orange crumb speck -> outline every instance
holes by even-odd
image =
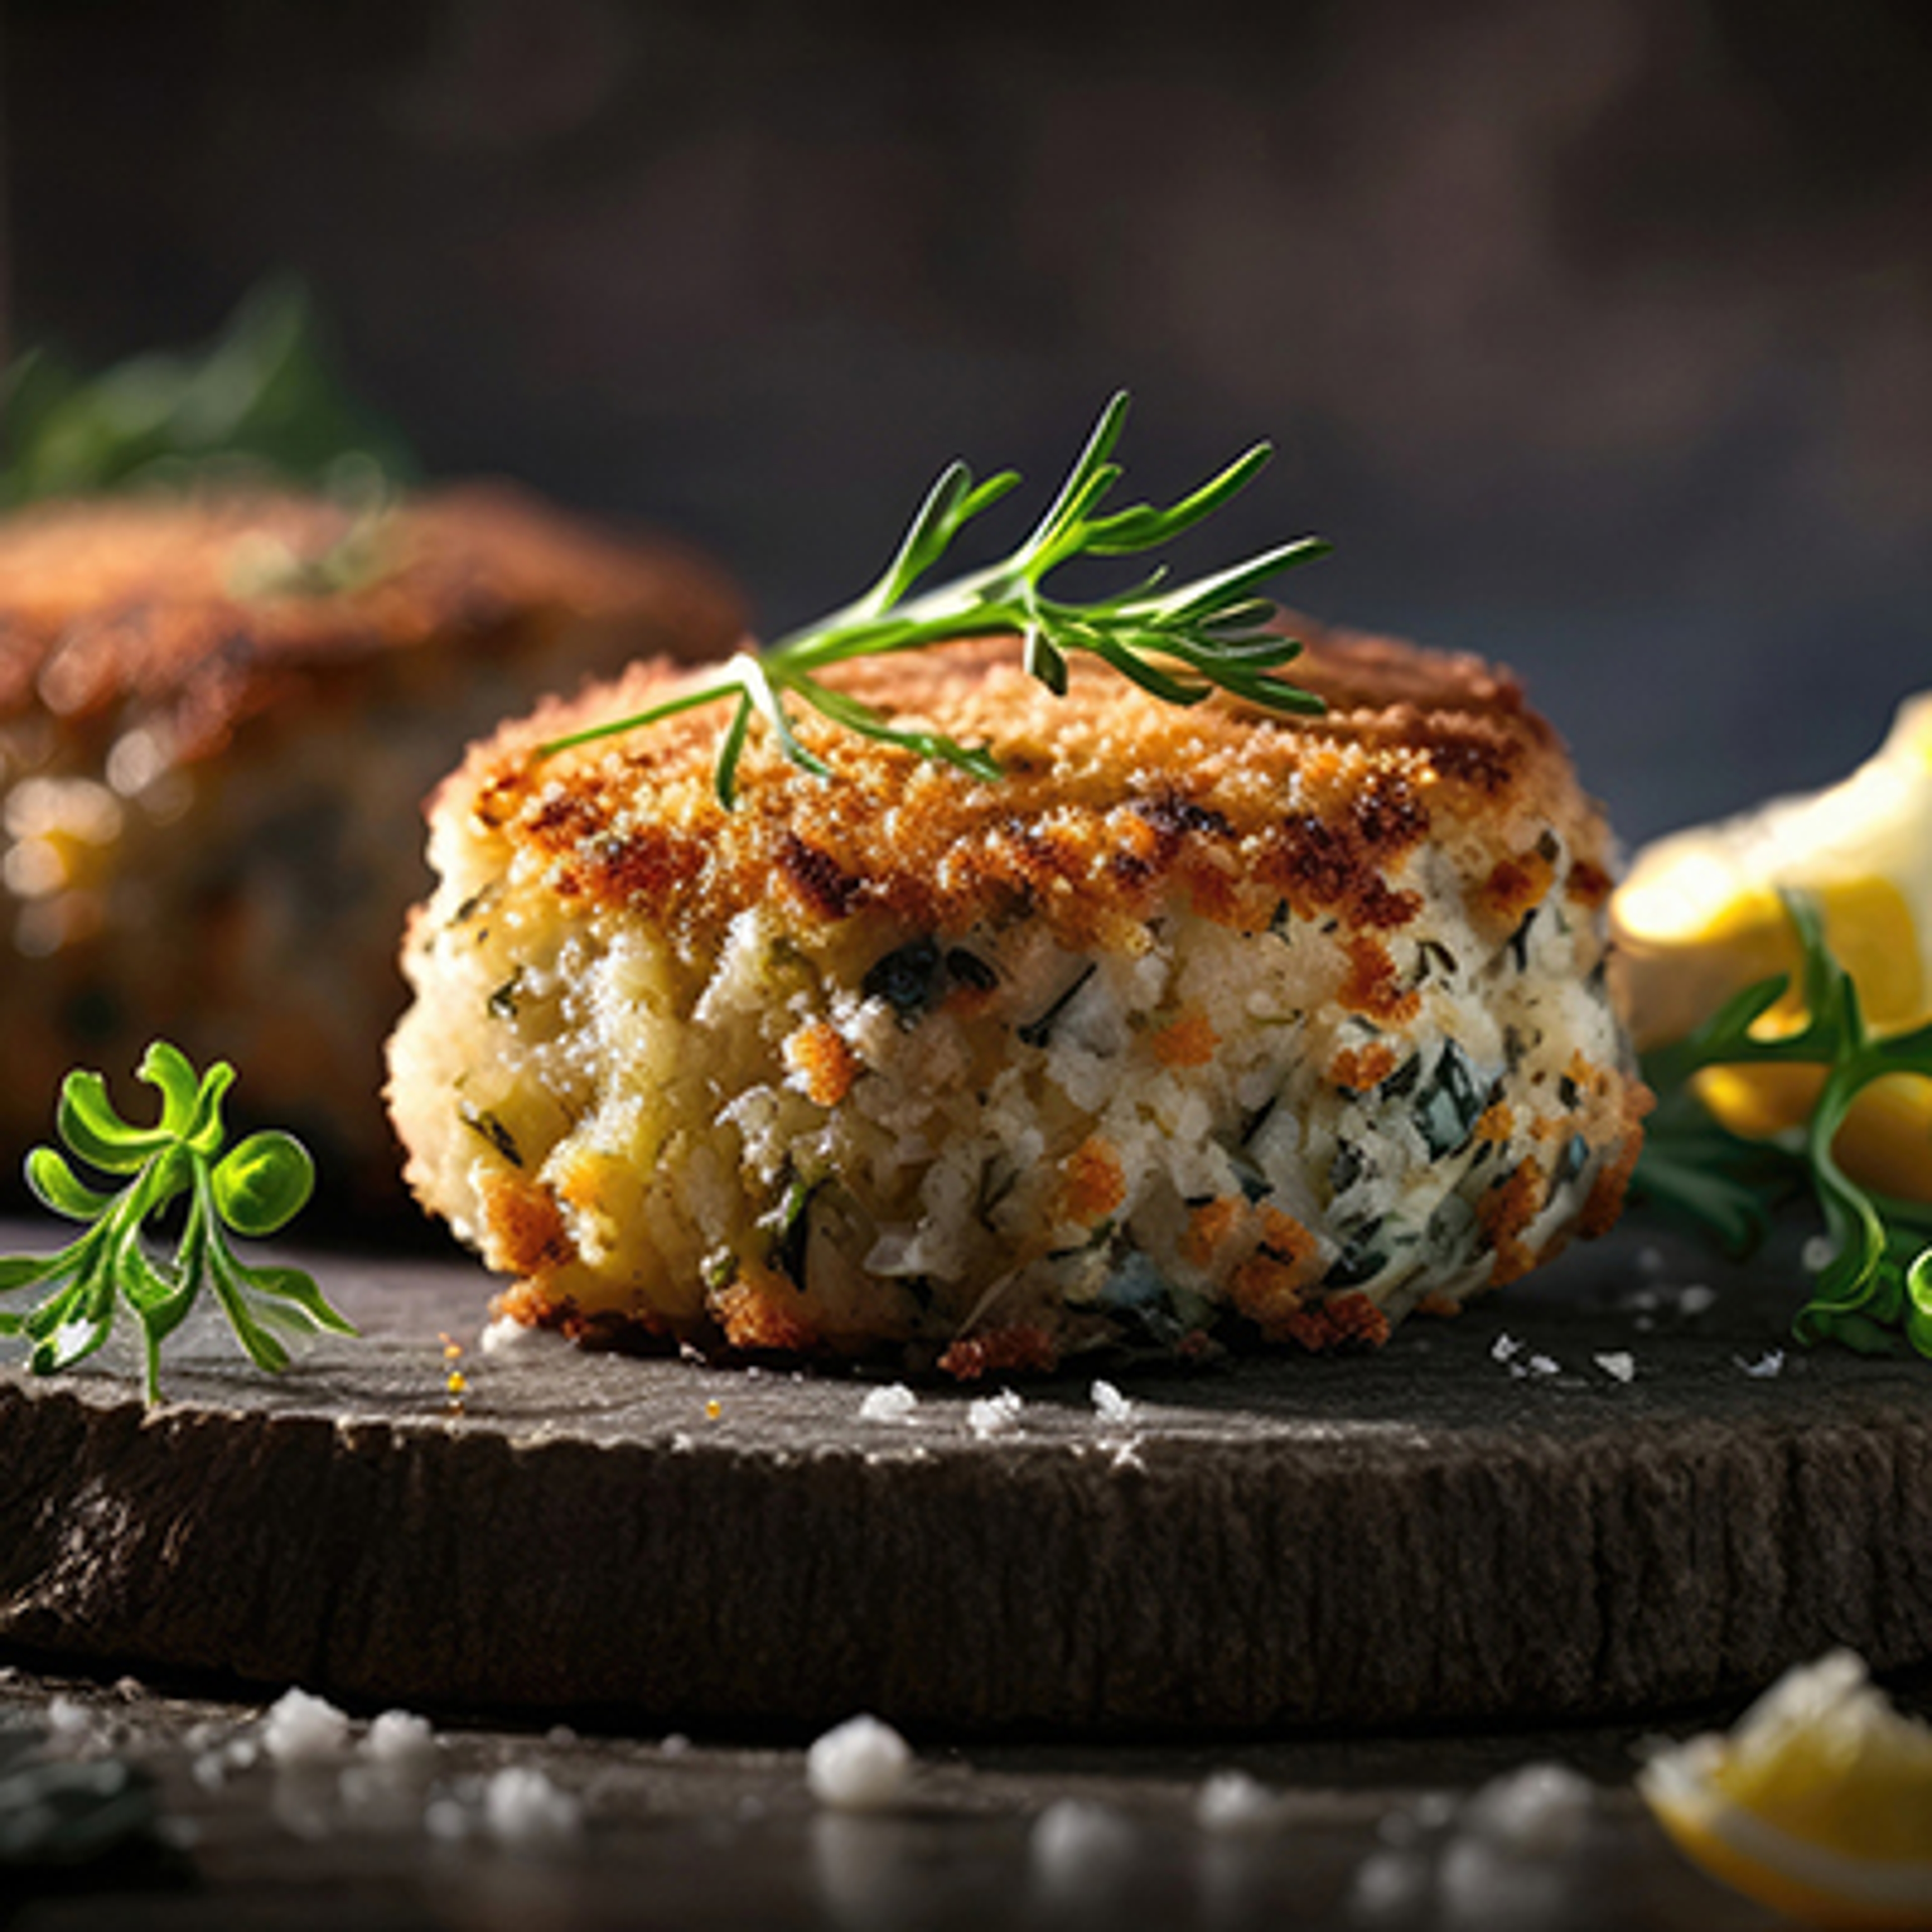
[[[517,1276],[542,1279],[574,1259],[575,1251],[556,1199],[543,1187],[512,1175],[487,1177],[482,1185],[485,1261],[495,1270]]]
[[[1453,1298],[1438,1292],[1432,1291],[1423,1296],[1417,1305],[1418,1312],[1427,1316],[1444,1318],[1456,1317],[1462,1312],[1463,1304]]]
[[[1061,1209],[1067,1219],[1084,1225],[1096,1221],[1119,1206],[1126,1196],[1126,1180],[1118,1157],[1110,1144],[1100,1136],[1089,1136],[1067,1156],[1062,1169]]]
[[[815,1105],[826,1108],[834,1106],[846,1096],[862,1065],[855,1052],[832,1025],[824,1021],[814,1021],[798,1029],[783,1042],[783,1055],[794,1081]]]
[[[1478,1219],[1496,1258],[1491,1278],[1492,1285],[1498,1286],[1522,1276],[1535,1265],[1536,1256],[1522,1238],[1540,1204],[1544,1186],[1543,1172],[1533,1160],[1525,1159],[1508,1175],[1489,1189],[1478,1208]]]
[[[1265,1250],[1275,1258],[1304,1268],[1318,1257],[1319,1245],[1314,1235],[1302,1222],[1270,1204],[1262,1209],[1262,1243]]]
[[[1352,1293],[1330,1298],[1300,1312],[1283,1324],[1287,1336],[1313,1352],[1353,1345],[1378,1348],[1387,1341],[1390,1330],[1388,1318],[1364,1294]]]
[[[730,1346],[739,1349],[807,1352],[816,1348],[820,1339],[816,1330],[788,1304],[796,1304],[800,1298],[788,1286],[766,1285],[747,1270],[711,1298],[712,1309]]]
[[[1399,1059],[1394,1050],[1384,1042],[1377,1042],[1366,1047],[1346,1047],[1336,1054],[1328,1066],[1327,1077],[1334,1085],[1354,1092],[1366,1092],[1378,1085],[1395,1071]]]
[[[1370,934],[1355,934],[1346,940],[1350,969],[1336,996],[1339,1004],[1346,1010],[1358,1012],[1385,1024],[1401,1024],[1412,1020],[1420,1010],[1420,995],[1414,988],[1402,988],[1395,962],[1386,946]]]
[[[1204,1066],[1212,1061],[1220,1038],[1204,1016],[1196,1009],[1187,1009],[1151,1036],[1150,1045],[1155,1057],[1162,1064],[1171,1067]]]
[[[1514,926],[1532,908],[1540,904],[1548,893],[1554,878],[1554,868],[1550,860],[1534,848],[1515,857],[1498,860],[1477,893],[1480,904],[1500,923]]]
[[[1244,1216],[1244,1203],[1235,1197],[1225,1197],[1207,1202],[1191,1211],[1187,1228],[1181,1242],[1181,1255],[1191,1265],[1205,1269],[1211,1266],[1215,1253],[1234,1233]]]
[[[705,1406],[705,1413],[708,1420],[716,1420],[722,1418],[722,1406],[719,1399],[715,1397],[707,1400]]]
[[[1043,1328],[1031,1324],[1012,1324],[953,1342],[940,1357],[938,1365],[943,1372],[962,1381],[975,1380],[989,1372],[1015,1370],[1050,1371],[1058,1366],[1059,1355],[1058,1347]]]
[[[1288,1323],[1300,1308],[1300,1296],[1296,1269],[1259,1252],[1242,1263],[1229,1280],[1229,1297],[1239,1312],[1256,1324],[1268,1340],[1278,1340],[1288,1331]]]

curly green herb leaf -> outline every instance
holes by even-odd
[[[1932,1078],[1932,1024],[1881,1039],[1869,1034],[1853,980],[1830,952],[1818,910],[1804,895],[1787,892],[1784,898],[1802,951],[1802,1024],[1788,1030],[1766,1030],[1763,1022],[1790,988],[1789,976],[1777,976],[1742,990],[1694,1033],[1646,1057],[1644,1075],[1660,1097],[1632,1182],[1632,1194],[1707,1234],[1736,1258],[1752,1252],[1766,1237],[1777,1208],[1808,1194],[1822,1216],[1832,1252],[1794,1322],[1794,1334],[1807,1343],[1828,1339],[1864,1352],[1895,1354],[1909,1349],[1932,1359],[1932,1204],[1895,1198],[1862,1187],[1843,1172],[1832,1152],[1840,1130],[1857,1098],[1874,1081],[1900,1072]],[[1777,1064],[1816,1065],[1825,1076],[1801,1142],[1746,1140],[1720,1126],[1699,1101],[1693,1082],[1705,1068]]]
[[[837,725],[992,782],[1000,771],[988,752],[938,733],[905,728],[821,682],[815,674],[833,663],[1012,632],[1021,637],[1025,670],[1056,695],[1066,694],[1070,654],[1094,656],[1165,702],[1192,706],[1217,689],[1263,709],[1312,716],[1324,710],[1320,698],[1275,674],[1300,653],[1300,644],[1268,628],[1275,613],[1258,588],[1280,573],[1328,554],[1330,545],[1310,537],[1284,544],[1209,576],[1168,589],[1160,568],[1130,590],[1087,604],[1059,601],[1046,594],[1046,579],[1075,558],[1136,555],[1167,543],[1220,508],[1252,478],[1271,452],[1259,444],[1176,503],[1162,509],[1143,503],[1102,516],[1100,507],[1124,473],[1111,459],[1129,406],[1124,392],[1112,398],[1051,506],[1020,546],[1005,559],[938,586],[914,592],[966,526],[1018,484],[1017,474],[1006,471],[976,483],[964,464],[951,464],[934,484],[881,576],[863,596],[824,620],[724,664],[717,680],[644,711],[543,745],[539,757],[661,722],[686,710],[728,701],[733,707],[715,765],[715,790],[727,809],[735,804],[738,770],[754,717],[762,718],[788,760],[820,776],[828,768],[796,738],[787,700],[801,702]]]
[[[212,1291],[250,1358],[271,1370],[286,1366],[287,1350],[270,1330],[356,1332],[305,1272],[285,1266],[249,1266],[230,1250],[227,1235],[266,1236],[284,1227],[306,1203],[314,1185],[314,1162],[298,1141],[277,1130],[254,1134],[224,1155],[223,1102],[236,1076],[225,1061],[199,1075],[178,1049],[160,1040],[149,1047],[137,1072],[161,1097],[160,1118],[152,1127],[130,1124],[116,1109],[99,1074],[76,1070],[62,1084],[58,1129],[72,1155],[104,1175],[127,1178],[117,1192],[83,1181],[59,1149],[43,1144],[28,1154],[26,1175],[32,1192],[50,1210],[86,1227],[72,1243],[50,1256],[0,1257],[0,1296],[40,1288],[42,1298],[27,1313],[0,1312],[0,1334],[23,1335],[34,1344],[29,1364],[36,1374],[57,1373],[91,1355],[108,1340],[119,1304],[124,1303],[142,1329],[146,1400],[159,1400],[159,1350],[204,1290]],[[182,1202],[184,1216],[172,1256],[158,1261],[146,1245],[155,1223]]]

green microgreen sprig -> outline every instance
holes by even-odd
[[[1741,991],[1693,1034],[1646,1057],[1644,1076],[1659,1097],[1633,1179],[1633,1193],[1711,1236],[1733,1256],[1748,1254],[1765,1239],[1777,1208],[1809,1193],[1822,1213],[1832,1250],[1793,1324],[1801,1341],[1831,1339],[1867,1353],[1895,1353],[1905,1346],[1932,1358],[1932,1204],[1865,1190],[1844,1174],[1832,1151],[1839,1131],[1858,1096],[1875,1080],[1900,1072],[1932,1077],[1932,1023],[1888,1037],[1870,1034],[1852,979],[1829,951],[1818,909],[1802,894],[1783,896],[1802,947],[1804,1023],[1794,1031],[1760,1031],[1760,1023],[1790,988],[1789,976],[1775,976]],[[1822,1068],[1824,1081],[1802,1132],[1772,1141],[1748,1140],[1724,1130],[1702,1105],[1693,1084],[1696,1074],[1709,1067],[1797,1064]]]
[[[223,1100],[236,1076],[229,1064],[217,1061],[202,1076],[176,1047],[159,1040],[149,1047],[137,1072],[161,1094],[160,1118],[152,1127],[130,1124],[115,1110],[100,1074],[75,1070],[64,1081],[56,1120],[60,1136],[75,1156],[104,1175],[128,1177],[118,1192],[104,1192],[82,1180],[58,1148],[43,1144],[28,1156],[26,1178],[37,1199],[53,1212],[88,1226],[76,1240],[52,1256],[0,1258],[0,1295],[40,1287],[44,1297],[28,1314],[0,1313],[0,1335],[25,1334],[34,1344],[29,1364],[37,1375],[59,1372],[97,1352],[109,1339],[119,1302],[125,1301],[143,1330],[147,1400],[159,1400],[158,1352],[205,1288],[212,1291],[251,1360],[272,1372],[287,1366],[288,1352],[272,1330],[356,1332],[305,1272],[290,1266],[244,1264],[230,1249],[226,1233],[264,1237],[284,1227],[305,1204],[314,1187],[314,1163],[299,1141],[278,1130],[254,1133],[224,1154]],[[148,1254],[143,1235],[177,1204],[184,1204],[172,1256],[159,1261]]]
[[[1124,592],[1088,602],[1062,602],[1046,594],[1046,580],[1075,558],[1124,556],[1154,550],[1199,523],[1246,486],[1272,453],[1259,443],[1180,500],[1163,508],[1142,504],[1102,514],[1100,507],[1124,472],[1111,459],[1130,402],[1124,392],[1111,399],[1056,498],[1027,538],[1006,558],[931,589],[914,592],[965,527],[1021,482],[1010,470],[976,483],[967,465],[956,461],[939,476],[880,579],[854,603],[760,650],[740,652],[724,663],[717,679],[638,714],[597,725],[542,746],[542,757],[725,700],[734,704],[716,763],[715,789],[728,810],[735,803],[738,769],[754,718],[762,718],[786,758],[806,771],[827,777],[830,768],[797,739],[787,700],[801,701],[838,726],[994,781],[1000,769],[989,752],[939,732],[900,726],[874,707],[823,682],[818,674],[833,664],[963,638],[1018,633],[1026,670],[1058,696],[1067,691],[1069,656],[1088,652],[1165,701],[1192,706],[1217,690],[1274,711],[1313,715],[1324,708],[1319,698],[1273,674],[1300,652],[1300,644],[1267,627],[1276,613],[1258,588],[1279,573],[1327,554],[1330,546],[1312,537],[1285,543],[1208,576],[1168,588],[1163,566]]]

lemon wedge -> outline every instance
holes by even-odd
[[[1672,1840],[1695,1863],[1748,1896],[1805,1922],[1828,1927],[1932,1928],[1932,1729],[1896,1712],[1855,1654],[1842,1649],[1786,1674],[1745,1714],[1730,1734],[1702,1736],[1654,1755],[1637,1778],[1638,1789]]]
[[[1777,799],[1738,816],[1665,836],[1639,851],[1612,902],[1620,986],[1638,1046],[1645,1050],[1684,1036],[1742,987],[1778,973],[1797,974],[1800,950],[1778,894],[1793,888],[1809,894],[1820,909],[1828,946],[1856,982],[1866,1019],[1879,1034],[1900,1032],[1932,1017],[1932,691],[1906,700],[1880,749],[1844,781],[1816,793]],[[1865,1185],[1917,1200],[1932,1200],[1932,1082],[1905,1074],[1874,1083],[1852,1108],[1834,1151],[1847,1172]],[[1823,1076],[1808,1066],[1712,1068],[1698,1077],[1699,1095],[1720,1120],[1739,1134],[1766,1136],[1806,1120]],[[1795,996],[1768,1017],[1767,1024],[1798,1024],[1802,1016]]]

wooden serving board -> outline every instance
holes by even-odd
[[[1018,1418],[982,1434],[970,1405],[994,1390],[925,1388],[908,1421],[862,1420],[865,1380],[590,1354],[548,1336],[489,1354],[477,1347],[490,1286],[467,1262],[306,1256],[364,1336],[317,1344],[282,1378],[256,1373],[215,1327],[184,1331],[160,1408],[143,1409],[129,1360],[46,1382],[0,1369],[0,1647],[132,1670],[177,1668],[419,1708],[626,1713],[640,1720],[821,1724],[862,1709],[926,1726],[1091,1733],[1606,1717],[1731,1696],[1841,1642],[1884,1670],[1932,1660],[1932,1366],[1788,1348],[1789,1274],[1716,1276],[1623,1232],[1451,1321],[1412,1321],[1378,1354],[1243,1360],[1187,1373],[1095,1366],[1019,1388]],[[1091,1376],[1107,1374],[1133,1405],[1124,1420],[1095,1407]],[[446,1336],[464,1349],[461,1412],[448,1406]],[[1718,1292],[1700,1312],[1674,1292],[1694,1268]],[[8,1250],[40,1231],[0,1227]]]

